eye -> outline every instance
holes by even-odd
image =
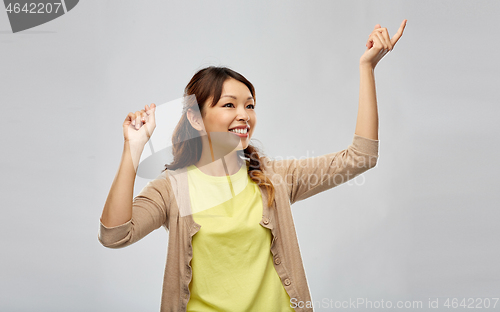
[[[248,104],[250,105],[246,105],[248,106],[246,107],[251,106],[251,109],[255,109],[255,105],[253,104]]]
[[[228,104],[224,104],[223,107],[230,107],[226,105],[230,105],[235,106],[231,103],[226,103]]]

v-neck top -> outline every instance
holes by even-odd
[[[260,225],[263,213],[262,197],[258,185],[247,175],[247,168],[244,164],[236,174],[224,176],[212,176],[204,173],[193,164],[187,168],[187,172],[193,220],[202,227],[192,238],[193,254],[191,264],[193,275],[189,287],[191,295],[187,307],[187,312],[202,311],[227,312],[244,311],[265,311],[288,312],[295,310],[291,308],[290,300],[273,265],[273,258],[270,250],[272,235],[270,230]]]

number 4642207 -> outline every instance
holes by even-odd
[[[21,4],[17,3],[9,3],[7,7],[6,6],[6,11],[10,13],[49,13],[47,14],[53,13],[57,13],[61,5],[61,3],[25,3],[23,7],[21,9]]]

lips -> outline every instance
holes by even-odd
[[[248,132],[248,128],[234,128],[228,131],[238,134],[245,134],[245,136]]]
[[[232,127],[234,128],[229,128],[229,130],[238,129],[248,129],[249,131],[250,127],[246,125],[239,125],[241,126]]]

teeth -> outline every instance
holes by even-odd
[[[246,134],[248,129],[246,128],[244,129],[233,129],[229,130],[229,131],[242,134]]]

